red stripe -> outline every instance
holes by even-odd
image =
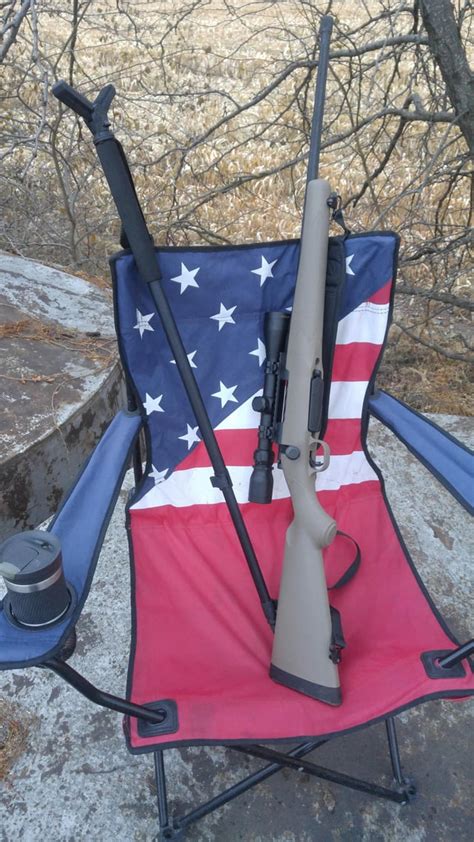
[[[352,343],[345,345],[336,345],[334,356],[332,376],[332,381],[368,381],[371,376],[379,355],[381,346],[373,343]]]
[[[325,436],[325,440],[328,444],[333,455],[348,455],[354,452],[362,449],[361,440],[361,423],[360,419],[329,419]]]
[[[221,430],[216,430],[215,434],[223,455],[224,460],[227,465],[250,465],[253,461],[253,453],[257,446],[257,428],[240,430],[235,429]],[[196,447],[178,466],[177,470],[185,470],[197,467],[207,467],[211,464],[203,443],[199,443]]]
[[[372,303],[377,304],[388,304],[390,300],[391,291],[392,283],[392,278],[386,284],[370,297],[367,300]]]
[[[216,430],[216,437],[220,447],[226,464],[240,466],[253,464],[253,453],[257,446],[257,429],[230,430]],[[346,455],[361,449],[360,438],[360,419],[338,419],[329,421],[325,437],[334,455]],[[178,466],[176,470],[187,470],[198,467],[210,467],[210,461],[203,443],[199,443]]]

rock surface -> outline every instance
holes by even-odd
[[[129,756],[121,732],[121,716],[93,706],[52,674],[38,669],[0,674],[0,694],[7,702],[10,720],[19,720],[25,728],[20,753],[4,781],[0,814],[0,839],[36,842],[40,839],[57,842],[150,842],[156,838],[158,828],[152,755]],[[405,808],[293,772],[283,771],[190,828],[186,839],[214,842],[327,842],[434,842],[438,840],[466,842],[472,838],[472,745],[467,737],[472,729],[471,703],[431,702],[399,715],[397,721],[404,774],[415,778],[420,793],[415,801]],[[454,632],[464,639],[472,632],[472,596],[468,566],[474,550],[468,515],[445,490],[380,424],[372,421],[369,439],[371,453],[385,472],[387,492],[404,537],[429,590]],[[124,693],[129,645],[129,572],[123,510],[127,489],[123,490],[107,536],[94,584],[78,626],[79,645],[70,663],[100,687],[118,695]],[[219,747],[192,748],[167,752],[169,794],[173,809],[180,814],[263,764]],[[331,741],[309,757],[316,762],[389,787],[392,780],[383,724]],[[471,419],[437,416],[438,423],[469,444]]]
[[[1,511],[0,516],[0,539],[19,529],[35,526],[55,510],[80,467],[122,401],[121,373],[118,364],[110,292],[84,280],[30,260],[0,252],[0,352],[3,362],[0,379],[2,411],[0,418]]]

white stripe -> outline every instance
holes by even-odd
[[[196,505],[211,505],[224,502],[221,492],[211,485],[210,479],[213,474],[212,467],[201,467],[184,470],[176,470],[168,479],[154,487],[140,500],[131,507],[135,509],[144,509],[169,505],[176,507],[182,507]],[[343,486],[378,479],[362,451],[356,451],[349,455],[332,456],[328,470],[319,474],[317,478],[317,491],[338,490]],[[234,491],[239,503],[248,503],[248,492],[251,470],[251,466],[228,466],[232,480]],[[289,497],[289,491],[282,470],[275,468],[273,472],[274,482],[273,499],[281,499]]]
[[[252,407],[252,400],[258,395],[262,395],[263,390],[261,389],[253,395],[227,416],[214,429],[219,430],[234,429],[232,430],[255,429],[256,432],[260,422],[260,414],[254,411]]]
[[[385,337],[389,308],[389,304],[380,305],[369,302],[364,302],[351,312],[339,322],[336,341],[337,344],[344,345],[352,343],[365,343],[382,345]]]
[[[328,414],[330,419],[360,418],[368,381],[333,381],[331,385]],[[260,415],[252,409],[252,403],[254,396],[263,394],[261,389],[225,418],[216,426],[215,430],[235,430],[252,429],[256,431],[260,422]]]
[[[330,464],[327,470],[319,474],[317,478],[317,491],[339,490],[341,487],[353,484],[358,484],[368,481],[376,480],[377,476],[367,460],[363,451],[355,451],[348,455],[333,455],[330,459]]]
[[[329,419],[357,419],[361,418],[363,402],[369,381],[332,381],[330,391],[328,414]]]

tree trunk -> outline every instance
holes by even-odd
[[[448,96],[458,116],[458,124],[468,146],[470,153],[474,155],[474,81],[460,37],[454,14],[453,4],[448,0],[421,0],[420,5],[423,21],[428,37],[430,49],[438,65],[445,83]]]

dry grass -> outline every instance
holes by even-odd
[[[465,416],[474,416],[474,395],[473,368],[471,364],[447,359],[401,336],[397,344],[388,344],[385,352],[382,366],[377,379],[377,385],[406,402],[414,409],[423,412],[442,413]]]
[[[26,749],[27,743],[28,729],[26,725],[17,718],[17,713],[14,707],[5,700],[0,698],[0,781],[5,781],[11,769],[18,758],[23,754]]]
[[[40,342],[65,348],[71,351],[80,353],[81,357],[89,359],[103,367],[108,367],[116,357],[116,343],[113,337],[102,337],[98,334],[84,333],[71,329],[65,330],[58,324],[53,323],[47,324],[36,318],[26,318],[19,320],[0,324],[0,339],[15,337],[31,343]],[[53,382],[56,377],[63,376],[59,374],[51,377],[37,375],[24,380]],[[23,381],[22,377],[17,378]]]

